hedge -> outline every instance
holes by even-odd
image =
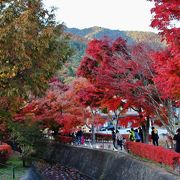
[[[180,154],[174,151],[167,149],[163,148],[165,147],[150,145],[152,144],[147,144],[135,142],[126,142],[126,146],[127,150],[134,154],[143,158],[145,158],[162,164],[167,165],[174,168],[176,165],[180,165]]]

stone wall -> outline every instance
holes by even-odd
[[[176,180],[180,178],[169,173],[162,169],[155,166],[150,165],[147,163],[139,161],[124,153],[121,153],[106,151],[97,150],[93,149],[89,149],[78,147],[73,147],[66,145],[57,144],[50,147],[46,156],[46,160],[54,162],[58,162],[63,165],[74,168],[87,175],[95,179],[102,180]]]

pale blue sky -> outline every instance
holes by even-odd
[[[80,29],[94,26],[98,26],[113,29],[126,30],[149,31],[155,31],[149,27],[151,20],[152,16],[150,10],[153,6],[153,2],[147,2],[147,0],[44,0],[45,7],[49,7],[54,6],[58,8],[56,12],[56,17],[57,21],[62,22],[69,27],[75,27]]]

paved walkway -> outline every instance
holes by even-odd
[[[125,149],[124,148],[121,150],[120,151],[120,147],[119,147],[115,149],[112,142],[97,142],[96,144],[92,145],[90,141],[86,141],[83,145],[74,145],[76,146],[88,148],[93,149],[110,150],[109,151],[121,152],[126,153],[127,153]]]

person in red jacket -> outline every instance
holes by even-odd
[[[174,135],[173,140],[177,141],[176,142],[176,146],[175,151],[178,153],[180,153],[180,128],[178,128],[176,132],[177,134]]]

